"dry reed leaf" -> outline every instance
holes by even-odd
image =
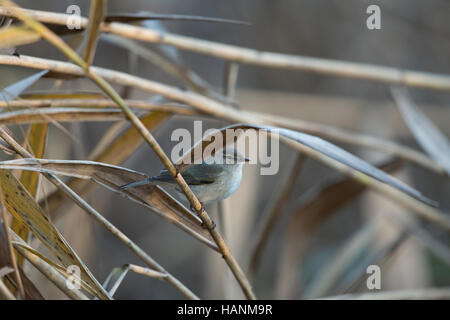
[[[407,125],[418,142],[427,153],[446,170],[447,174],[450,175],[450,143],[447,137],[441,132],[439,128],[430,121],[427,117],[414,103],[411,98],[407,95],[407,91],[399,88],[392,88],[392,94],[401,113]]]
[[[44,75],[49,72],[47,70],[43,70],[30,76],[23,79],[12,84],[0,91],[0,100],[3,101],[11,101],[17,98],[24,91],[29,87],[32,85]]]
[[[25,148],[32,154],[37,158],[42,158],[44,153],[45,146],[47,134],[48,124],[34,124],[29,128],[25,142]],[[28,191],[33,198],[35,199],[38,185],[39,173],[36,172],[24,171],[21,176],[20,180],[23,185]],[[29,232],[27,227],[18,219],[14,218],[11,227],[14,232],[18,235],[26,242],[28,241],[28,236]],[[23,257],[19,254],[17,260],[19,265],[22,265],[23,261]]]
[[[58,231],[53,225],[45,213],[34,200],[28,192],[14,176],[9,170],[0,170],[0,184],[3,201],[8,210],[16,219],[20,219],[33,233],[57,258],[65,267],[72,265],[78,265],[82,274],[82,279],[88,283],[100,298],[107,299],[109,298],[99,283],[95,279],[84,264],[76,254]]]
[[[114,108],[98,108],[94,109],[84,108],[39,108],[37,109],[25,109],[1,113],[0,116],[0,124],[10,124],[14,125],[35,123],[62,122],[93,121],[115,121],[125,119],[120,109]]]
[[[10,101],[14,100],[24,91],[33,84],[40,78],[48,72],[45,70],[40,72],[39,72],[10,85],[4,89],[0,93],[0,101]],[[7,143],[0,139],[0,149],[9,154],[14,154],[15,152]],[[9,134],[13,137],[12,133]],[[8,130],[7,128],[4,129]]]
[[[34,157],[38,158],[42,158],[44,153],[46,143],[47,131],[48,128],[46,124],[37,124],[30,127],[28,131],[27,137],[25,143],[25,147]],[[25,186],[32,196],[35,196],[37,188],[38,180],[38,175],[34,173],[30,173],[24,172],[20,180],[24,186]]]
[[[168,20],[186,21],[199,22],[207,22],[220,23],[237,24],[248,25],[249,23],[242,21],[221,18],[209,17],[187,15],[173,14],[159,14],[148,12],[141,12],[137,13],[126,13],[111,15],[107,15],[105,18],[105,22],[118,22],[127,23],[146,20],[161,20],[159,21]]]
[[[0,49],[13,47],[22,45],[29,44],[39,41],[41,38],[39,34],[27,27],[23,26],[15,26],[11,27],[5,28],[0,29]]]
[[[341,207],[348,203],[368,188],[350,178],[341,178],[325,182],[315,188],[300,199],[302,201],[294,208],[288,223],[288,227],[285,233],[280,261],[280,275],[278,281],[279,294],[282,297],[298,296],[298,293],[293,293],[294,286],[298,290],[298,267],[312,235],[322,223]],[[393,172],[401,167],[401,163],[399,160],[394,159],[378,167],[387,172]]]
[[[208,230],[201,226],[201,220],[179,202],[158,186],[149,185],[121,190],[120,186],[149,177],[145,174],[132,170],[116,166],[90,161],[64,160],[30,159],[19,159],[15,160],[5,161],[0,163],[0,168],[27,170],[59,174],[84,179],[90,179],[108,188],[121,194],[125,197],[142,205],[171,223],[178,227],[214,250],[219,250],[212,240]]]
[[[106,99],[106,97],[103,93],[99,92],[91,92],[88,91],[84,92],[50,92],[52,93],[46,92],[36,92],[28,93],[20,95],[20,99],[29,99],[27,100],[33,99],[37,100],[46,99],[102,99],[102,98]]]
[[[14,269],[7,266],[0,268],[0,280],[1,280],[6,276],[11,273],[14,272]]]
[[[73,80],[78,79],[83,77],[81,75],[77,75],[65,73],[54,71],[50,71],[42,77],[47,78],[61,80]]]
[[[3,100],[2,97],[7,101],[15,100],[19,95],[44,75],[48,72],[42,71],[19,81],[9,86],[2,91],[2,96],[0,96],[0,100]],[[47,129],[47,124],[42,125],[37,125],[31,127],[27,137],[28,142],[32,152],[38,157],[42,157]],[[35,196],[38,178],[38,173],[24,172],[21,180],[25,187],[33,197]],[[12,229],[23,239],[27,242],[28,232],[27,228],[19,219],[13,218]],[[18,261],[19,265],[22,265],[23,257],[18,255]]]
[[[26,149],[37,158],[42,158],[44,153],[46,141],[48,125],[44,124],[37,124],[31,126],[28,131],[27,137],[25,143],[25,149]],[[24,172],[21,177],[21,183],[25,186],[32,196],[36,195],[37,186],[38,182],[38,176],[36,173]]]
[[[0,222],[0,269],[5,266],[12,266],[11,257],[9,253],[9,249],[7,244],[7,240],[4,226],[2,222]],[[25,299],[36,300],[42,300],[43,298],[39,291],[31,281],[25,274],[19,266],[19,271],[23,286],[25,294]],[[10,283],[14,284],[14,276],[11,274],[7,274],[6,277]]]

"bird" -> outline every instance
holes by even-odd
[[[227,147],[213,156],[205,160],[200,164],[195,164],[190,167],[181,173],[186,182],[202,204],[212,203],[223,200],[229,197],[238,190],[242,180],[242,174],[243,164],[250,161],[247,157],[246,159],[236,148]],[[178,200],[185,201],[186,197],[177,184],[170,173],[165,169],[160,171],[159,175],[140,180],[123,185],[118,188],[123,189],[133,188],[149,184],[161,186],[169,191],[173,191],[175,196]]]

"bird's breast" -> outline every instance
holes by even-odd
[[[237,191],[241,183],[242,177],[242,164],[237,164],[239,165],[227,167],[219,174],[215,176],[214,182],[205,184],[193,184],[189,185],[191,189],[202,203],[206,203],[219,201],[225,199],[229,197]],[[175,185],[173,185],[180,199],[185,199],[183,192]]]

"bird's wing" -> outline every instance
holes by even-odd
[[[209,184],[214,182],[213,176],[211,170],[203,168],[200,170],[194,166],[181,173],[187,184],[192,185],[198,185]],[[160,175],[152,177],[152,181],[158,181],[170,183],[175,183],[175,182],[172,176],[166,169],[160,171]]]

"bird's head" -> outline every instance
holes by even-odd
[[[205,162],[210,163],[221,164],[230,165],[243,164],[250,161],[249,159],[244,157],[236,148],[228,147],[217,152],[214,156],[209,159],[209,161],[205,161]]]

